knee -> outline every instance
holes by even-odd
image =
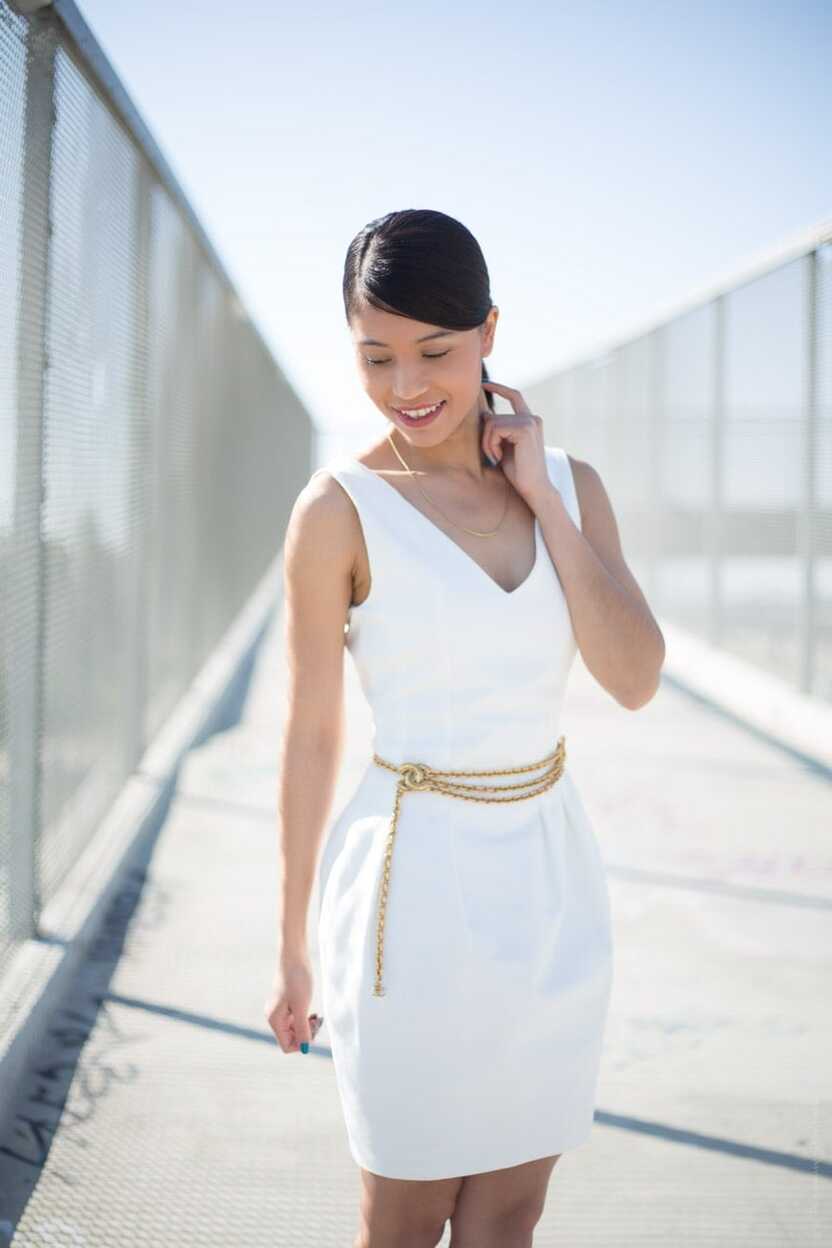
[[[443,1236],[447,1219],[443,1219],[441,1224],[431,1217],[417,1214],[382,1215],[376,1212],[362,1215],[360,1230],[352,1248],[436,1248]]]
[[[504,1206],[498,1210],[480,1211],[475,1214],[462,1213],[457,1217],[452,1217],[452,1248],[479,1248],[515,1245],[531,1244],[531,1236],[543,1213],[545,1200],[539,1197],[528,1196]]]
[[[508,1215],[507,1225],[513,1234],[520,1236],[531,1233],[537,1225],[543,1213],[545,1204],[544,1198],[538,1197],[536,1198],[528,1198],[519,1203],[515,1209]]]

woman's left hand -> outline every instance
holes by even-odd
[[[531,413],[525,400],[518,390],[495,382],[482,380],[481,385],[505,397],[512,404],[513,414],[494,414],[487,406],[483,414],[483,427],[482,446],[484,451],[499,464],[511,484],[534,511],[541,498],[553,488],[546,464],[542,418]]]

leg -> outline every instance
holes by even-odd
[[[538,1159],[515,1166],[465,1177],[451,1217],[452,1238],[450,1248],[531,1248],[533,1230],[543,1212],[549,1179],[560,1154]]]
[[[360,1205],[360,1230],[351,1248],[432,1248],[440,1242],[448,1219],[452,1212],[463,1178],[452,1178],[436,1180],[404,1180],[382,1177],[360,1167],[362,1189]]]

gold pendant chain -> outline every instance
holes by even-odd
[[[489,537],[495,535],[502,525],[508,510],[508,495],[509,483],[502,472],[504,482],[504,507],[502,516],[496,528],[488,532],[474,530],[459,524],[446,515],[430,497],[423,490],[416,475],[405,462],[392,439],[391,432],[387,433],[387,438],[398,459],[425,499],[433,507],[451,524],[469,534],[481,537]]]
[[[378,997],[385,996],[382,981],[384,934],[392,855],[403,792],[429,790],[466,800],[488,803],[518,801],[539,795],[553,786],[563,773],[566,758],[565,737],[561,736],[557,742],[555,750],[538,762],[528,765],[496,770],[443,771],[433,769],[426,764],[408,762],[397,766],[374,754],[373,761],[385,768],[399,774],[390,829],[387,836],[379,895],[376,943],[376,976],[373,995]],[[446,779],[446,777],[512,775],[537,770],[546,766],[543,774],[518,783],[497,785],[472,785]],[[483,793],[503,793],[524,788],[530,791],[504,796],[479,796]]]

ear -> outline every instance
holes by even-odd
[[[483,357],[490,355],[493,349],[496,327],[499,316],[499,309],[496,305],[492,305],[483,324],[481,332],[482,336],[481,349]]]

